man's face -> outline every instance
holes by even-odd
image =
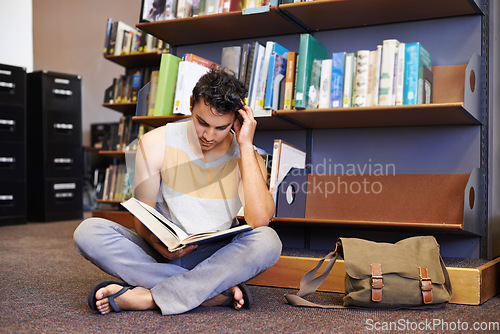
[[[193,123],[199,143],[203,152],[212,150],[227,138],[236,116],[232,113],[226,114],[219,114],[216,110],[205,104],[204,100],[202,99],[192,108],[192,117]]]

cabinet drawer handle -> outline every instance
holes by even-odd
[[[73,159],[71,158],[54,158],[53,160],[54,164],[71,164],[73,163]]]
[[[2,81],[0,83],[0,87],[3,88],[14,89],[15,87],[15,83],[10,82],[6,82]]]
[[[74,197],[73,193],[69,192],[60,192],[55,194],[55,198],[62,199],[70,199]]]
[[[0,120],[0,130],[3,130],[14,131],[16,123],[15,120],[1,119]]]
[[[15,157],[0,157],[0,164],[3,165],[14,165],[16,161]]]
[[[0,195],[0,201],[12,201],[14,200],[14,196],[12,195]]]
[[[58,184],[54,184],[53,187],[54,190],[63,190],[76,189],[76,183],[56,183]]]
[[[72,96],[73,92],[71,90],[59,89],[53,89],[52,91],[54,95],[71,96]]]
[[[68,130],[68,131],[73,129],[73,124],[69,123],[54,123],[54,128],[58,130]]]

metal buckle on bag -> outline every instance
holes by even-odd
[[[383,282],[382,284],[383,278],[382,276],[372,276],[371,279],[371,284],[372,288],[381,289],[384,287]]]
[[[422,293],[423,300],[424,304],[428,304],[432,303],[433,299],[432,288],[432,282],[431,278],[428,277],[427,272],[427,268],[423,267],[419,267],[419,272],[420,286]]]

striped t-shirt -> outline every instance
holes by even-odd
[[[215,161],[206,163],[199,159],[192,150],[188,138],[188,122],[166,124],[166,145],[161,175],[161,184],[157,207],[160,212],[183,229],[189,234],[227,229],[232,225],[242,204],[238,195],[238,187],[241,180],[238,164],[240,156],[239,148],[234,135],[229,149],[222,157]]]

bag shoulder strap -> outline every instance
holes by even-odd
[[[344,306],[338,305],[324,305],[315,303],[308,301],[303,298],[315,292],[327,277],[336,261],[338,255],[337,252],[337,247],[336,250],[331,252],[321,259],[319,261],[315,268],[306,273],[303,277],[300,283],[300,289],[296,295],[289,294],[285,294],[285,297],[288,303],[294,306],[310,307],[329,308],[345,308]],[[318,277],[314,277],[316,273],[322,265],[325,260],[329,260],[325,268],[322,273]]]

